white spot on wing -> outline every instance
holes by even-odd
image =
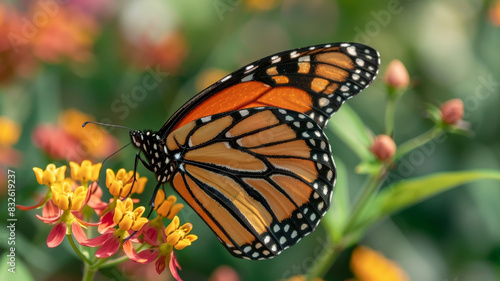
[[[309,55],[307,56],[303,56],[299,58],[298,59],[299,62],[308,62],[310,61],[310,57]]]
[[[322,107],[326,106],[328,105],[330,101],[326,98],[323,97],[319,99],[319,106]]]
[[[227,76],[221,79],[220,82],[224,82],[231,78],[232,76],[231,75],[227,75]]]
[[[248,75],[241,79],[242,82],[245,82],[253,80],[254,74],[253,72],[252,74]]]
[[[244,117],[248,115],[249,113],[249,111],[245,109],[244,110],[240,110],[239,112],[242,117]]]
[[[357,55],[356,48],[354,46],[350,46],[346,48],[347,52],[352,56],[356,56]]]

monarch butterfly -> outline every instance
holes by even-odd
[[[158,182],[154,194],[162,184],[169,183],[209,226],[233,256],[248,259],[266,259],[274,257],[313,231],[329,207],[336,178],[336,172],[329,142],[323,130],[329,119],[346,100],[354,96],[371,83],[377,74],[380,62],[378,52],[370,47],[355,43],[337,43],[300,48],[283,52],[263,58],[228,75],[201,92],[186,103],[167,121],[159,131],[130,131],[132,144],[139,149],[136,158],[155,174]]]

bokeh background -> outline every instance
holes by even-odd
[[[370,45],[382,54],[381,76],[365,91],[349,103],[375,134],[383,132],[386,87],[381,78],[389,61],[399,59],[405,64],[412,80],[411,86],[399,102],[396,113],[396,143],[401,143],[429,129],[433,123],[424,115],[427,104],[439,105],[450,98],[461,98],[465,105],[464,119],[470,123],[474,136],[449,135],[408,155],[389,174],[392,181],[443,171],[500,168],[500,54],[500,1],[462,0],[419,1],[297,0],[33,0],[0,2],[0,116],[12,121],[3,121],[0,151],[1,221],[6,222],[6,168],[16,170],[16,203],[33,205],[40,190],[46,188],[37,184],[31,167],[43,167],[52,162],[61,165],[87,158],[100,161],[128,142],[128,131],[120,129],[81,129],[81,120],[95,120],[138,129],[158,129],[177,108],[209,84],[245,64],[278,51],[327,42],[354,41]],[[496,181],[479,181],[444,193],[401,212],[370,229],[360,243],[380,251],[398,263],[413,280],[439,281],[500,280],[500,189]],[[180,214],[182,221],[192,221],[199,240],[177,255],[182,267],[181,276],[186,280],[216,280],[212,274],[223,265],[233,268],[241,280],[280,280],[305,272],[313,265],[320,249],[328,244],[322,228],[279,256],[269,261],[249,261],[233,258],[220,244],[208,228],[187,206]],[[77,280],[81,278],[81,264],[66,241],[59,248],[49,249],[45,243],[50,227],[35,219],[34,212],[17,212],[16,244],[18,265],[27,267],[35,280]],[[332,132],[328,131],[335,157],[347,166],[350,195],[354,196],[366,177],[353,172],[360,160]],[[98,280],[168,280],[168,274],[155,278],[154,268],[130,265],[125,268],[108,269],[98,276]],[[324,279],[331,281],[345,280],[353,276],[349,268],[350,249],[343,253]],[[133,168],[135,151],[128,147],[107,161],[104,168]],[[155,185],[153,175],[141,168],[139,172],[150,179],[148,186],[152,189]],[[2,227],[1,252],[4,257],[6,229]]]

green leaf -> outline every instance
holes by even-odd
[[[337,112],[335,114],[332,121],[328,123],[329,128],[334,131],[337,136],[344,142],[363,160],[369,160],[372,156],[369,147],[371,143],[371,137],[368,130],[360,118],[353,109],[346,104],[344,104],[341,109]]]
[[[377,208],[376,212],[379,218],[386,216],[402,209],[408,207],[437,194],[472,181],[483,179],[491,179],[500,180],[500,171],[480,170],[471,170],[469,171],[445,172],[398,182],[381,191],[373,203],[373,207]]]
[[[350,204],[348,185],[348,176],[346,168],[342,161],[336,160],[337,180],[336,185],[334,191],[331,208],[325,217],[325,225],[328,230],[332,239],[332,241],[336,242],[340,241],[343,229],[345,225],[346,221],[349,216]]]

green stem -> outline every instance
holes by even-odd
[[[398,147],[395,157],[394,161],[398,160],[409,152],[421,146],[435,138],[439,136],[444,132],[442,128],[438,126],[435,126],[426,132],[404,143]]]
[[[84,266],[84,274],[82,278],[82,281],[91,281],[94,279],[95,273],[96,273],[98,269],[96,268],[91,267],[89,264],[85,263]]]
[[[384,164],[377,173],[372,174],[372,175],[358,199],[352,210],[352,213],[343,232],[343,237],[341,242],[329,247],[326,245],[323,251],[317,259],[313,267],[309,272],[307,276],[308,281],[314,280],[315,278],[324,276],[331,267],[340,253],[347,247],[354,242],[351,233],[355,229],[356,223],[359,219],[359,217],[369,201],[377,191],[379,187],[384,180],[387,166]],[[329,240],[332,244],[335,240],[331,230],[333,226],[326,225],[326,228],[329,233]],[[328,223],[326,219],[323,223]]]
[[[92,262],[84,255],[81,252],[73,239],[72,235],[71,234],[67,234],[68,241],[69,241],[71,246],[77,255],[82,259],[84,263],[90,265]]]
[[[332,266],[336,259],[339,255],[345,248],[343,244],[339,244],[332,247],[325,247],[324,249],[316,259],[314,265],[308,273],[306,277],[306,281],[311,281],[316,278],[320,278],[324,276]]]
[[[103,260],[99,263],[95,265],[95,267],[102,268],[115,266],[128,260],[129,260],[129,257],[125,255],[118,258],[107,260]]]
[[[377,173],[372,174],[366,186],[363,190],[361,194],[356,201],[352,210],[351,213],[350,219],[349,219],[343,232],[343,236],[346,237],[350,236],[351,232],[356,229],[356,224],[359,220],[359,217],[365,209],[368,203],[373,197],[382,183],[385,177],[387,167],[385,163],[384,165],[382,165]]]
[[[395,112],[396,106],[399,96],[399,95],[394,94],[388,96],[388,100],[386,105],[385,124],[385,134],[389,136],[392,136],[394,132],[394,128]]]

